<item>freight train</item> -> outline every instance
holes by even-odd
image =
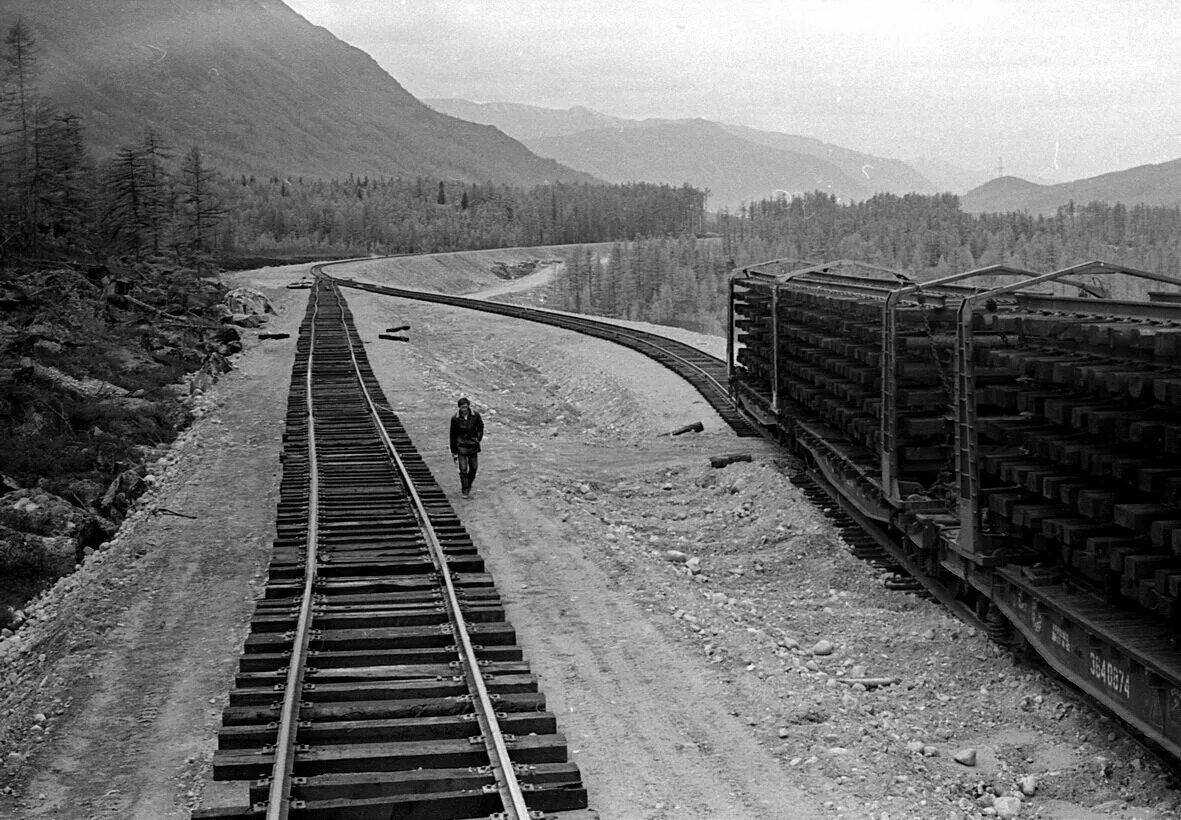
[[[849,513],[876,534],[898,563],[953,606],[981,619],[994,637],[1026,643],[1062,675],[1181,760],[1181,354],[1181,279],[1096,261],[1042,274],[998,265],[925,281],[888,269],[848,260],[820,264],[779,259],[741,268],[730,280],[728,359],[730,396],[746,415],[795,450]]]

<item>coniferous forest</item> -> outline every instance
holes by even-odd
[[[879,195],[863,202],[844,204],[821,192],[798,197],[763,201],[710,219],[711,239],[695,240],[691,237],[650,237],[615,245],[604,255],[585,249],[576,255],[556,287],[556,305],[571,310],[674,325],[706,333],[724,333],[728,277],[738,267],[778,258],[824,261],[847,258],[884,266],[926,279],[1001,263],[1040,273],[1095,259],[1181,277],[1181,208],[1095,202],[1080,206],[1070,202],[1048,217],[1017,213],[972,215],[962,211],[956,195]]]

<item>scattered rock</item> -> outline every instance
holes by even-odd
[[[818,656],[827,656],[833,654],[834,650],[834,645],[830,641],[822,639],[813,646],[811,650],[812,654]]]
[[[996,798],[993,807],[997,816],[1003,818],[1014,818],[1019,816],[1022,806],[1022,802],[1019,797],[1011,796],[1004,796]]]
[[[977,761],[977,750],[973,748],[969,748],[960,751],[955,754],[953,759],[957,762],[965,766],[974,767]]]

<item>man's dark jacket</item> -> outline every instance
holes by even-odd
[[[480,452],[480,445],[484,432],[484,426],[481,415],[473,410],[466,419],[458,412],[452,417],[450,427],[450,453],[455,454],[468,455]]]

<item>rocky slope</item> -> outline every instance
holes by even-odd
[[[0,557],[0,636],[23,621],[22,604],[31,594],[65,574],[111,536],[136,498],[151,485],[145,464],[159,456],[192,418],[190,402],[232,366],[229,358],[240,351],[243,327],[259,327],[269,306],[249,291],[228,292],[219,282],[187,270],[144,269],[140,271],[62,268],[5,275],[0,288],[5,310],[0,327]]]

